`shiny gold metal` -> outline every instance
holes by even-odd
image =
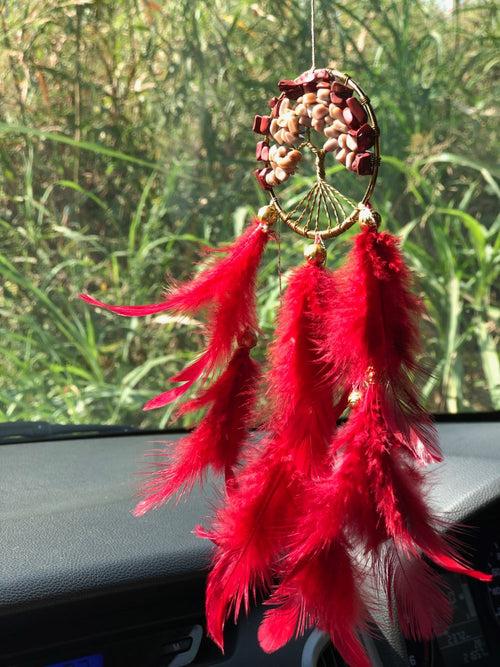
[[[307,261],[311,263],[315,264],[319,266],[325,264],[327,255],[324,245],[321,243],[314,243],[307,245],[304,249],[304,256]]]
[[[258,341],[257,334],[252,329],[247,329],[238,336],[237,340],[239,347],[246,348],[250,349],[256,346]]]
[[[258,210],[257,217],[271,227],[278,219],[279,215],[277,210],[273,203],[262,207]]]
[[[350,393],[348,398],[348,402],[351,407],[352,407],[361,399],[362,395],[361,391],[358,389],[353,389]]]

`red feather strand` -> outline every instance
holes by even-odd
[[[337,649],[347,663],[353,667],[370,667],[370,662],[355,632],[364,625],[366,613],[359,594],[359,575],[344,543],[340,539],[311,554],[310,558],[300,561],[290,574],[270,598],[269,603],[280,605],[266,612],[258,633],[260,645],[267,652],[272,652],[280,648],[292,638],[302,635],[307,628],[316,626],[328,633]]]
[[[338,275],[342,298],[331,311],[329,357],[333,367],[355,390],[364,384],[369,367],[384,387],[385,414],[393,430],[413,455],[424,463],[442,461],[435,429],[429,416],[421,405],[415,383],[426,372],[416,361],[416,353],[420,350],[419,323],[424,314],[423,303],[411,292],[411,277],[400,250],[398,238],[388,233],[378,233],[373,227],[368,227],[355,237],[354,245],[347,262]]]
[[[197,397],[182,406],[178,412],[182,414],[209,406],[207,413],[195,430],[176,444],[174,453],[165,468],[162,464],[142,490],[144,497],[135,508],[134,514],[139,517],[151,509],[159,507],[170,499],[175,493],[190,491],[196,481],[202,481],[206,472],[210,467],[216,472],[225,474],[227,480],[231,478],[245,440],[255,400],[257,387],[260,377],[260,366],[250,357],[249,347],[238,347],[226,369],[216,381]],[[171,453],[166,449],[161,455],[169,457]]]
[[[265,428],[268,433],[264,442],[252,455],[227,495],[225,505],[218,510],[208,535],[216,545],[212,570],[208,576],[206,606],[208,632],[222,649],[224,624],[232,609],[236,619],[243,605],[245,611],[258,592],[267,592],[288,539],[287,534],[297,516],[296,500],[303,481],[325,473],[328,447],[344,397],[336,386],[325,362],[324,335],[326,313],[334,296],[335,290],[331,273],[319,266],[309,263],[292,273],[278,320],[275,342],[270,350],[269,387],[269,416]],[[337,406],[333,401],[333,396],[337,396]]]
[[[206,407],[206,414],[196,429],[178,443],[167,465],[157,467],[143,489],[143,498],[134,513],[141,514],[190,489],[211,468],[226,475],[225,503],[216,510],[210,529],[197,528],[198,534],[215,542],[213,565],[207,581],[206,610],[208,633],[223,650],[224,624],[232,612],[235,620],[259,594],[271,592],[274,579],[278,579],[258,634],[262,648],[271,653],[314,624],[327,632],[350,667],[369,667],[370,663],[357,634],[368,626],[369,601],[363,604],[359,590],[366,573],[357,562],[361,553],[367,556],[373,576],[383,583],[393,613],[407,637],[426,640],[442,632],[450,620],[451,609],[442,580],[423,557],[445,569],[489,582],[492,576],[470,569],[441,531],[443,526],[426,505],[422,464],[442,460],[433,423],[421,404],[416,382],[426,373],[415,361],[419,346],[418,324],[424,313],[422,304],[411,292],[411,279],[395,237],[367,225],[356,238],[345,267],[334,275],[313,259],[293,272],[278,316],[276,339],[269,352],[266,437],[250,449],[239,467],[243,446],[247,443],[249,423],[256,418],[255,401],[261,371],[249,354],[256,332],[255,279],[262,253],[271,234],[266,223],[256,219],[238,239],[222,250],[227,253],[190,281],[172,288],[161,303],[138,306],[111,306],[81,294],[82,300],[124,316],[142,316],[169,310],[185,314],[207,309],[207,345],[202,355],[170,380],[181,384],[146,402],[145,409],[160,408],[183,394],[193,383],[226,365],[216,381],[179,410],[180,414]],[[347,423],[336,432],[336,422],[349,403],[353,405]]]
[[[421,558],[422,554],[439,566],[486,581],[489,576],[468,568],[439,530],[440,524],[427,507],[423,492],[424,478],[418,466],[423,462],[440,460],[440,453],[430,419],[420,405],[413,378],[421,372],[415,361],[418,339],[417,319],[423,310],[409,289],[409,274],[393,236],[368,228],[358,235],[348,262],[338,277],[338,288],[342,296],[330,310],[329,345],[323,358],[333,373],[340,374],[357,393],[357,401],[346,424],[333,437],[330,451],[331,473],[314,482],[305,483],[295,501],[298,519],[289,539],[280,574],[281,581],[268,603],[278,605],[267,612],[259,632],[259,639],[265,651],[275,650],[312,623],[328,632],[346,661],[353,667],[370,665],[355,633],[366,625],[366,612],[359,602],[355,558],[360,549],[370,556],[374,574],[383,580],[404,632],[411,637],[426,639],[441,632],[450,617],[450,606],[439,577]],[[348,591],[334,582],[335,572]],[[350,638],[346,646],[341,637]]]
[[[182,384],[155,397],[145,404],[144,410],[160,408],[172,402],[182,395],[202,376],[208,376],[218,367],[226,362],[232,351],[236,339],[247,331],[255,331],[257,327],[255,300],[255,284],[258,267],[266,244],[271,235],[267,224],[255,218],[242,235],[222,250],[227,253],[191,280],[181,285],[176,285],[168,292],[165,300],[159,303],[139,306],[119,306],[109,305],[83,294],[79,296],[86,302],[126,317],[144,316],[165,311],[172,311],[184,314],[192,314],[208,307],[207,335],[208,340],[205,350],[199,358],[171,379]]]

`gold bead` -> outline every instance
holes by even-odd
[[[327,255],[325,247],[320,243],[312,243],[314,244],[307,245],[304,249],[304,256],[307,261],[311,263],[315,264],[319,266],[324,264],[326,260]]]
[[[246,348],[250,349],[256,346],[258,338],[255,332],[251,329],[247,329],[238,335],[237,341],[240,348]]]
[[[352,407],[360,400],[362,396],[361,391],[357,390],[359,389],[353,389],[349,395],[348,400],[349,405]]]
[[[268,205],[264,206],[259,209],[257,215],[258,219],[265,223],[269,226],[271,226],[277,221],[278,217],[278,212],[276,208],[272,203]]]
[[[358,220],[361,227],[373,227],[377,230],[381,222],[381,218],[380,214],[376,211],[367,206],[359,206]]]

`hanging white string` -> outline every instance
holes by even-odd
[[[311,70],[314,70],[316,68],[315,45],[315,0],[310,0],[310,19],[311,41]]]

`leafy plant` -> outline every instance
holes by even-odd
[[[311,64],[307,1],[303,0],[252,2],[245,0],[182,0],[159,3],[148,0],[27,0],[22,3],[4,0],[0,9],[0,61],[4,75],[0,83],[0,224],[3,232],[0,248],[0,419],[40,419],[62,422],[120,422],[152,427],[166,424],[171,412],[141,413],[140,407],[198,348],[202,334],[200,323],[168,317],[128,320],[91,312],[75,298],[82,289],[115,301],[138,303],[158,298],[168,276],[187,277],[200,247],[228,239],[240,230],[247,215],[265,201],[252,176],[255,137],[250,130],[253,113],[263,110],[280,77],[293,76]],[[429,407],[438,411],[487,410],[500,406],[500,370],[497,352],[499,249],[498,188],[495,162],[496,2],[456,2],[454,12],[446,12],[433,0],[318,0],[317,61],[349,72],[369,90],[382,127],[383,163],[375,203],[389,229],[399,232],[431,317],[424,324],[424,360],[434,373],[425,389]],[[301,259],[301,241],[284,231],[279,252],[270,247],[261,275],[259,298],[263,343],[258,352],[263,357],[279,299],[278,264],[284,274]],[[329,262],[340,264],[349,240],[341,239],[330,247]],[[297,178],[283,193],[291,199],[306,183]]]

